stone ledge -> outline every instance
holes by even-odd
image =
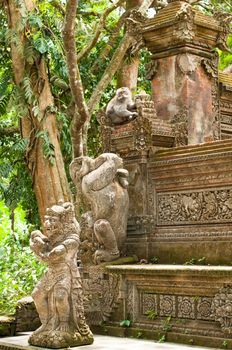
[[[195,275],[202,276],[207,275],[207,276],[211,275],[220,276],[232,276],[232,267],[226,266],[208,266],[196,265],[192,266],[178,265],[155,265],[150,264],[146,265],[118,265],[114,266],[112,265],[108,265],[107,268],[110,272],[114,273],[125,274],[137,274],[144,275],[155,274],[153,275],[162,274],[167,274],[172,275],[176,274],[181,275]]]

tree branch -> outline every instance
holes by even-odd
[[[68,0],[66,7],[66,13],[64,25],[63,34],[64,45],[67,63],[70,86],[73,97],[78,113],[74,115],[78,115],[78,124],[81,129],[86,120],[90,118],[87,106],[84,99],[84,94],[83,87],[79,70],[77,63],[76,47],[75,38],[75,27],[77,4],[77,0]]]
[[[125,0],[119,0],[114,4],[110,6],[110,7],[105,10],[101,17],[95,32],[95,34],[93,37],[84,49],[79,52],[77,56],[77,63],[78,63],[86,56],[87,56],[92,49],[96,44],[100,36],[105,25],[106,20],[109,14],[122,4]]]
[[[0,128],[0,137],[5,136],[12,136],[16,134],[20,134],[20,131],[18,127],[10,127],[8,128]]]
[[[92,67],[91,71],[94,72],[98,69],[99,65],[107,58],[111,50],[114,46],[116,43],[120,31],[124,24],[127,17],[129,17],[131,10],[127,10],[127,11],[123,13],[119,20],[117,24],[114,28],[106,46],[105,46],[100,54],[98,59]]]
[[[126,33],[119,46],[115,52],[99,83],[97,85],[88,103],[89,110],[89,114],[91,115],[100,101],[102,94],[108,85],[119,68],[125,55],[127,51],[133,43],[134,39],[130,34]],[[143,4],[138,8],[138,11],[143,14],[145,14],[154,0],[144,0]]]

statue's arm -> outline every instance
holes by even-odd
[[[87,191],[87,192],[94,191],[98,191],[109,185],[114,179],[117,171],[117,167],[114,161],[113,160],[110,160],[106,161],[96,169],[92,171],[83,178],[83,184]]]
[[[47,249],[48,245],[48,239],[41,231],[37,230],[31,233],[30,240],[30,247],[33,252],[41,259],[43,254],[44,254]]]

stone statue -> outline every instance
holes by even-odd
[[[122,88],[117,89],[116,94],[111,100],[107,106],[106,111],[106,117],[109,118],[110,122],[114,125],[118,125],[126,123],[136,118],[138,115],[135,104],[132,99],[132,95],[130,90],[126,87],[122,87]]]
[[[102,262],[114,260],[120,256],[120,249],[122,248],[126,238],[127,220],[129,204],[129,199],[127,191],[128,181],[128,171],[123,168],[123,160],[115,154],[111,153],[105,153],[94,159],[87,157],[82,157],[74,159],[70,166],[71,177],[76,185],[81,178],[81,190],[84,197],[90,204],[91,212],[86,213],[88,224],[88,228],[92,224],[93,234],[98,243],[98,247],[93,256],[94,263],[98,264]]]
[[[93,336],[85,321],[83,305],[82,288],[79,272],[76,259],[79,245],[79,241],[80,227],[75,217],[73,204],[69,203],[64,203],[48,208],[44,223],[44,233],[37,230],[31,233],[30,242],[30,246],[37,257],[48,265],[48,270],[35,288],[32,294],[42,325],[32,335],[29,339],[29,343],[36,346],[52,348],[61,348],[89,344],[93,343]]]

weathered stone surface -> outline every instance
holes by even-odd
[[[129,199],[127,191],[128,181],[128,171],[123,168],[123,162],[121,158],[114,154],[110,153],[105,153],[95,159],[87,157],[75,158],[70,167],[71,175],[76,185],[81,178],[81,190],[84,197],[90,204],[91,208],[91,212],[85,213],[82,219],[83,223],[82,232],[83,241],[85,241],[86,257],[82,253],[82,261],[85,263],[91,263],[91,254],[93,257],[93,261],[97,264],[106,261],[111,261],[116,259],[120,256],[120,252],[123,248],[126,237],[126,232],[129,203]],[[93,254],[94,246],[93,240],[97,241],[98,248]]]
[[[126,334],[136,334],[136,330],[149,337],[156,339],[160,339],[162,335],[164,339],[171,341],[183,342],[195,344],[216,347],[220,348],[226,339],[227,347],[231,349],[232,342],[230,335],[232,330],[231,295],[231,290],[232,267],[208,266],[155,265],[149,265],[134,265],[108,266],[109,272],[120,275],[121,287],[124,291],[123,298],[123,307],[118,309],[122,312],[117,316],[121,319],[127,319],[131,321],[131,325]],[[107,329],[110,333],[112,327],[117,327],[117,321],[111,320]]]
[[[16,313],[15,318],[16,316],[16,332],[33,331],[37,329],[41,324],[38,313],[35,306],[33,298],[30,296],[28,296],[21,299],[17,302]]]
[[[8,336],[15,335],[16,329],[16,322],[15,317],[7,316],[0,316],[0,336]]]
[[[29,339],[29,343],[36,346],[52,348],[61,348],[89,344],[93,343],[93,336],[85,321],[83,304],[82,287],[80,276],[76,261],[79,244],[79,238],[80,230],[79,225],[75,218],[74,209],[72,203],[62,203],[48,208],[44,223],[44,234],[39,231],[33,231],[30,240],[30,246],[37,257],[48,264],[48,270],[33,292],[33,297],[42,325],[33,333]]]

